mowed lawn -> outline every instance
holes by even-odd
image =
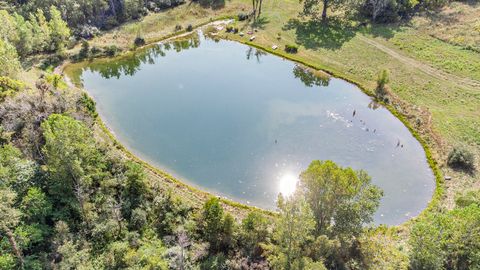
[[[328,24],[310,21],[299,16],[302,7],[298,0],[268,0],[263,3],[262,15],[255,27],[258,31],[253,33],[256,37],[252,43],[259,47],[270,48],[274,45],[278,46],[277,52],[281,52],[286,44],[300,44],[299,52],[289,57],[312,65],[359,84],[367,91],[373,91],[378,72],[384,69],[389,70],[390,76],[389,88],[397,99],[395,109],[406,116],[411,125],[430,146],[445,175],[453,176],[453,180],[446,182],[447,195],[444,201],[446,205],[451,206],[456,193],[473,187],[480,187],[479,174],[468,175],[450,170],[443,165],[450,148],[459,145],[467,147],[476,155],[478,168],[480,157],[480,54],[470,44],[470,39],[463,43],[439,38],[440,34],[444,36],[467,36],[465,27],[455,26],[455,22],[448,21],[450,27],[444,27],[436,37],[428,30],[439,24],[441,17],[416,17],[409,23],[390,25],[359,26],[358,22],[345,21],[340,14],[332,14]],[[249,12],[251,1],[239,0],[226,1],[224,8],[206,8],[194,3],[188,4],[160,13],[147,16],[140,22],[129,23],[92,41],[92,45],[101,46],[115,44],[124,48],[131,47],[134,38],[138,35],[145,37],[147,41],[155,41],[173,32],[177,24],[185,27],[189,24],[195,25],[226,16],[234,16],[242,12]],[[223,37],[248,43],[249,35],[241,36],[223,32]],[[245,33],[252,27],[244,22],[237,22],[237,26]],[[480,27],[470,27],[471,36],[480,36]],[[476,18],[472,19],[471,12],[466,12],[467,22],[476,25]],[[465,10],[480,10],[477,6],[464,5],[459,8]],[[444,12],[451,12],[452,7],[447,7]],[[454,3],[454,8],[458,8],[460,4]],[[457,23],[465,23],[460,18]]]

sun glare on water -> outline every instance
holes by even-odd
[[[284,196],[290,196],[295,192],[297,184],[299,180],[298,177],[292,174],[286,174],[281,177],[280,178],[278,184],[278,189],[280,193]]]

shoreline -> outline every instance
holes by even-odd
[[[199,196],[204,197],[214,196],[219,197],[224,204],[231,207],[244,210],[259,210],[270,216],[276,212],[249,205],[217,195],[215,192],[210,192],[200,189],[173,176],[161,169],[156,167],[130,151],[121,143],[118,140],[102,119],[98,115],[96,121],[101,130],[109,137],[115,147],[125,154],[129,158],[166,180],[169,181],[182,188],[186,188],[190,192],[198,193]],[[444,182],[437,162],[433,157],[430,149],[426,142],[414,128],[409,123],[406,116],[398,112],[391,104],[387,104],[380,102],[394,116],[401,121],[411,134],[420,144],[424,151],[426,160],[432,172],[435,183],[435,187],[432,196],[424,209],[417,215],[398,225],[385,225],[389,228],[397,228],[407,226],[419,218],[435,210],[439,205],[441,197],[444,193]],[[247,45],[264,51],[295,63],[300,64],[318,71],[324,72],[330,76],[344,80],[355,85],[365,94],[374,99],[373,93],[360,83],[344,76],[333,69],[303,60],[293,54],[288,54],[280,49],[274,50],[267,47],[237,38],[232,38],[225,36],[223,32],[218,32],[220,33],[217,37]],[[220,25],[231,20],[223,18],[203,23],[194,27],[192,31],[188,32],[184,31],[172,33],[162,39],[153,41],[137,49],[143,50],[159,43],[183,37],[193,33],[203,27],[214,24]],[[88,91],[81,86],[75,86],[69,75],[65,70],[73,65],[86,63],[87,61],[76,63],[64,62],[60,67],[61,72],[67,79],[67,84],[72,85],[89,95]],[[136,50],[132,51],[125,51],[121,54],[112,58],[106,57],[94,58],[94,60],[109,59],[114,59],[120,57],[124,57],[136,52]]]

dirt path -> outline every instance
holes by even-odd
[[[438,79],[452,82],[456,82],[465,88],[473,90],[480,90],[480,81],[468,78],[445,72],[445,71],[438,69],[409,57],[401,54],[394,50],[385,46],[374,40],[369,38],[362,35],[358,35],[358,38],[364,42],[380,50],[403,63],[416,68],[429,75]]]

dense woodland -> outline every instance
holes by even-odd
[[[408,260],[410,269],[480,269],[480,192],[472,191],[457,197],[455,209],[430,211],[415,222],[408,233],[408,250],[400,248],[388,241],[396,229],[368,227],[382,197],[382,191],[374,185],[366,172],[343,168],[330,161],[313,161],[301,175],[299,187],[293,197],[278,197],[278,213],[272,214],[253,209],[243,218],[228,213],[219,199],[213,196],[200,208],[192,206],[176,195],[174,190],[163,192],[149,182],[142,166],[128,159],[99,134],[95,104],[86,94],[66,86],[61,76],[45,71],[31,87],[21,79],[22,66],[31,55],[45,54],[45,59],[60,61],[66,57],[65,49],[76,43],[127,21],[138,19],[148,13],[182,4],[183,0],[82,0],[10,0],[0,2],[0,145],[0,269],[395,269]],[[316,20],[328,19],[328,14],[321,7],[347,6],[363,19],[381,22],[405,19],[416,11],[442,5],[443,1],[368,0],[356,3],[338,0],[303,0],[304,15]],[[450,158],[453,165],[471,171],[473,156],[458,150]],[[294,73],[311,85],[329,83],[299,69]],[[379,90],[383,89],[388,80],[385,75],[379,78]],[[91,54],[86,42],[79,53]]]

